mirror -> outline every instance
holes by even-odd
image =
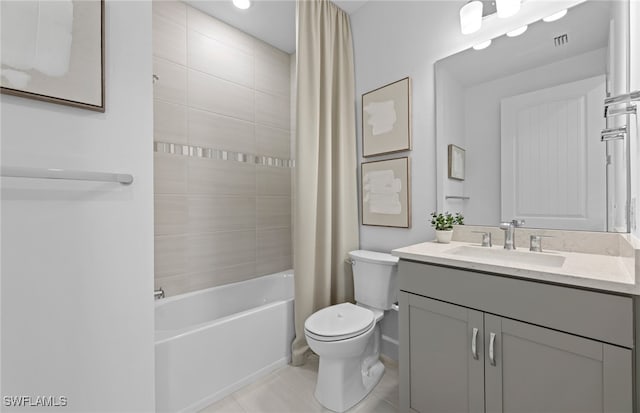
[[[524,219],[526,227],[575,230],[629,232],[627,202],[630,185],[628,139],[601,142],[601,130],[624,125],[629,115],[604,118],[604,97],[627,93],[629,31],[628,26],[628,1],[589,0],[572,7],[562,19],[552,22],[540,21],[530,24],[524,33],[516,37],[497,37],[488,48],[481,50],[469,49],[436,62],[436,107],[438,211],[463,212],[466,224],[495,226],[515,218]],[[452,161],[459,172],[451,176]],[[463,154],[452,158],[451,153]]]

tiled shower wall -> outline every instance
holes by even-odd
[[[247,279],[292,268],[291,217],[290,56],[181,2],[158,1],[153,3],[154,100],[155,212],[155,285],[171,295]]]

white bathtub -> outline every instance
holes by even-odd
[[[156,410],[160,412],[195,411],[208,405],[281,366],[289,363],[291,346],[294,335],[293,316],[293,271],[288,271],[241,282],[158,300],[155,309],[155,324]]]

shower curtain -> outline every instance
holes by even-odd
[[[353,300],[353,282],[351,268],[345,261],[348,252],[358,248],[359,243],[355,114],[355,92],[352,38],[348,14],[327,0],[298,0],[297,5],[296,128],[296,155],[294,223],[295,317],[296,336],[293,345],[292,365],[303,365],[308,348],[304,333],[304,323],[307,317],[319,309],[337,303]]]

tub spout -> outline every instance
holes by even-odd
[[[164,290],[160,287],[159,289],[155,290],[154,291],[154,298],[156,299],[160,299],[165,298],[165,294]]]

